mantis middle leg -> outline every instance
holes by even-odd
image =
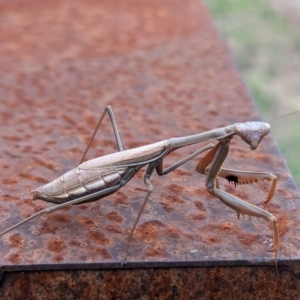
[[[157,160],[150,163],[149,164],[144,177],[144,183],[146,184],[147,188],[147,193],[145,197],[134,224],[130,232],[127,242],[126,246],[125,255],[122,261],[121,265],[123,265],[125,262],[128,255],[129,246],[134,232],[137,224],[140,218],[148,200],[150,196],[154,189],[152,184],[151,183],[150,178],[155,168],[156,168],[157,174],[160,175],[165,175],[169,173],[188,161],[195,157],[201,153],[210,149],[213,147],[213,144],[208,144],[208,145],[198,150],[192,154],[164,170],[163,169],[163,158]]]

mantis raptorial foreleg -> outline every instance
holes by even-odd
[[[263,207],[265,208],[269,202],[270,202],[274,195],[276,187],[277,178],[274,174],[266,172],[262,172],[246,171],[230,169],[221,168],[220,172],[218,173],[218,177],[226,178],[229,182],[233,182],[234,185],[247,184],[255,182],[256,183],[259,181],[265,181],[263,180],[271,181],[271,185],[268,194],[264,203],[263,202]]]
[[[247,184],[264,180],[271,181],[271,185],[268,194],[264,203],[263,202],[264,209],[274,195],[275,190],[276,186],[277,177],[273,174],[268,172],[263,172],[247,171],[231,169],[221,168],[218,172],[217,176],[228,180],[231,184],[231,182],[236,186],[242,184]],[[206,175],[208,172],[208,168],[215,156],[220,144],[217,144],[200,160],[196,167],[196,171],[202,174]],[[213,172],[215,175],[216,171]],[[226,154],[225,158],[228,155]]]
[[[274,245],[273,249],[275,253],[275,264],[277,273],[278,275],[277,263],[277,259],[279,244],[279,231],[276,217],[275,217],[270,213],[256,206],[246,202],[228,193],[219,189],[217,178],[219,176],[234,182],[235,184],[244,183],[249,183],[252,181],[256,181],[265,179],[272,181],[271,187],[267,199],[264,203],[265,205],[271,200],[275,190],[276,184],[276,176],[270,173],[262,172],[248,172],[236,170],[222,169],[222,165],[228,153],[231,137],[229,138],[221,139],[219,143],[212,149],[201,159],[196,168],[196,171],[203,174],[207,174],[206,185],[208,191],[219,199],[229,207],[236,211],[238,218],[240,214],[252,216],[263,219],[272,223],[273,227],[273,241]]]

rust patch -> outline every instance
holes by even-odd
[[[166,187],[168,190],[177,194],[180,195],[184,193],[185,189],[183,186],[180,186],[176,184],[169,184],[171,185],[167,185]]]
[[[96,220],[86,217],[79,217],[79,222],[85,226],[91,228],[89,227],[93,227],[98,224],[99,224]]]
[[[95,255],[100,255],[105,259],[111,259],[111,255],[109,255],[108,251],[104,248],[92,248],[92,253]]]
[[[41,159],[37,157],[33,157],[32,159],[34,160],[36,164],[42,167],[44,167],[48,169],[53,171],[57,171],[58,170],[58,166],[51,161],[46,161]]]
[[[48,217],[48,222],[53,223],[51,222],[60,223],[69,223],[71,221],[71,217],[61,213],[57,212],[53,214],[50,214]]]
[[[219,114],[219,112],[215,109],[209,109],[208,112],[209,115],[215,117],[213,116],[218,116]],[[216,97],[219,98],[219,97],[220,96]]]
[[[145,241],[149,242],[149,241],[154,239],[158,236],[157,235],[160,227],[165,227],[165,224],[157,220],[153,220],[144,223],[137,228],[139,229],[136,229],[136,236],[137,236]]]
[[[119,204],[127,205],[128,203],[128,196],[124,193],[120,191],[117,191],[114,195],[114,205],[121,205]]]
[[[58,263],[63,261],[65,259],[61,256],[59,255],[55,255],[52,257],[52,261],[55,263]]]
[[[27,240],[23,237],[18,233],[17,233],[15,234],[14,234],[9,238],[10,242],[10,246],[13,247],[21,248],[21,247],[25,246],[26,241]]]
[[[205,213],[197,213],[189,215],[189,218],[193,220],[203,220],[208,217],[206,215]]]
[[[231,222],[225,221],[227,222],[225,222],[218,224],[210,224],[209,226],[205,226],[201,228],[201,231],[206,232],[207,230],[214,231],[218,231],[222,232],[226,234],[234,235],[238,233],[240,231],[236,224]]]
[[[238,235],[238,240],[242,245],[249,246],[253,245],[255,243],[259,242],[260,239],[261,241],[261,236],[257,235],[244,234],[242,235]]]
[[[291,226],[291,221],[289,216],[286,216],[282,214],[278,215],[277,214],[278,220],[278,221],[280,224],[280,237],[282,237],[288,233]],[[273,227],[269,226],[270,229]]]
[[[87,210],[91,207],[87,204],[79,204],[78,207],[80,210]]]
[[[159,204],[163,207],[166,212],[170,212],[173,211],[173,208],[171,204],[169,203],[164,202],[160,201]]]
[[[201,234],[196,234],[184,233],[184,236],[188,238],[190,240],[198,241],[202,241],[202,234],[200,233]]]
[[[28,175],[30,174],[21,173],[18,175],[22,178],[34,181],[35,182],[38,184],[45,184],[49,182],[44,178],[36,176]]]
[[[6,178],[8,179],[3,179],[3,184],[12,185],[18,184],[17,183],[18,181],[14,179]]]
[[[204,202],[198,201],[194,201],[193,203],[198,210],[202,212],[206,212],[207,211],[203,203]]]
[[[165,234],[171,238],[176,238],[176,239],[180,238],[180,236],[181,230],[179,228],[175,227],[169,227],[165,229],[164,232]]]
[[[72,239],[68,244],[73,247],[80,247],[82,243],[80,240],[78,240]]]
[[[97,231],[90,231],[87,236],[87,238],[92,240],[96,242],[97,244],[106,245],[110,243],[110,240],[109,239],[105,237],[105,235]]]
[[[110,213],[105,215],[105,219],[106,218],[113,221],[120,223],[124,220],[123,219],[117,212],[113,211],[114,212],[110,212]]]
[[[109,225],[105,227],[106,230],[112,232],[121,234],[123,233],[123,229],[121,228],[117,225]]]
[[[183,194],[178,194],[178,196],[174,194],[169,194],[163,193],[162,195],[165,200],[174,205],[178,204],[182,204],[186,202],[183,199],[182,201],[181,195]]]
[[[42,222],[41,226],[39,226],[39,229],[38,234],[55,234],[58,228],[59,227],[55,224],[54,224],[48,220],[47,222]]]
[[[232,233],[236,234],[239,231],[237,225],[235,223],[229,222],[223,222],[225,223],[221,223],[218,227],[218,229],[224,232],[234,234]]]
[[[218,244],[222,241],[221,240],[219,237],[215,236],[209,236],[203,235],[205,236],[202,236],[203,241],[207,244]]]
[[[54,237],[49,240],[48,245],[47,247],[50,252],[59,253],[65,250],[66,250],[66,246],[64,242],[61,237]]]
[[[156,246],[150,249],[147,249],[145,253],[147,257],[167,257],[169,256],[166,251],[166,248],[162,246]]]
[[[8,256],[8,261],[9,261],[13,264],[19,264],[22,260],[22,255],[18,253],[13,253]]]

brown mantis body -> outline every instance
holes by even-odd
[[[47,184],[38,188],[33,191],[33,199],[39,199],[58,204],[52,207],[44,209],[2,232],[0,236],[41,214],[50,213],[66,206],[95,201],[114,193],[129,182],[142,167],[148,165],[144,178],[147,189],[147,193],[143,203],[128,238],[124,259],[122,263],[126,260],[130,243],[133,233],[149,197],[153,190],[150,178],[154,170],[160,175],[165,175],[205,151],[210,150],[200,161],[196,167],[196,171],[206,176],[206,187],[209,192],[237,212],[238,215],[242,214],[261,218],[272,223],[273,227],[274,248],[276,265],[277,270],[277,255],[279,244],[279,234],[277,220],[275,216],[265,210],[244,201],[219,189],[217,177],[223,177],[237,184],[261,180],[268,180],[272,182],[269,193],[265,202],[264,206],[272,199],[276,185],[276,176],[270,173],[262,172],[250,172],[226,169],[222,168],[223,163],[227,156],[231,140],[234,135],[240,136],[253,150],[257,148],[263,137],[269,133],[270,128],[269,124],[262,122],[250,122],[233,124],[228,126],[189,136],[173,138],[152,144],[124,151],[111,107],[107,106],[102,115],[95,130],[90,143],[85,152],[79,166]],[[114,130],[119,152],[114,153],[93,159],[82,163],[86,154],[106,112],[109,114]],[[219,140],[217,145],[209,144],[175,164],[166,169],[163,168],[163,159],[173,151],[182,147],[212,139]]]

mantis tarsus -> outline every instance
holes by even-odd
[[[67,206],[95,201],[114,193],[129,182],[142,167],[148,165],[144,177],[144,181],[147,188],[146,195],[128,238],[124,257],[122,265],[127,257],[131,238],[149,197],[153,190],[150,178],[154,170],[160,175],[165,175],[205,151],[209,151],[197,164],[196,171],[206,176],[206,187],[209,193],[215,196],[228,206],[237,212],[238,214],[253,216],[272,222],[276,272],[277,270],[277,255],[279,244],[279,231],[276,217],[265,210],[244,201],[220,189],[218,183],[218,177],[225,178],[237,184],[261,180],[271,181],[271,185],[264,207],[272,199],[276,185],[276,176],[266,172],[252,172],[233,170],[222,168],[223,163],[227,156],[231,140],[234,135],[238,135],[249,145],[252,150],[256,149],[263,138],[270,130],[269,124],[262,122],[252,122],[238,123],[189,136],[173,138],[133,149],[125,150],[124,151],[111,106],[107,106],[101,116],[87,148],[78,167],[62,175],[53,181],[33,191],[33,199],[40,199],[57,204],[57,205],[44,209],[36,213],[2,232],[0,236],[28,221],[42,214],[49,213]],[[107,111],[112,124],[119,152],[114,153],[83,162],[87,152]],[[218,140],[217,145],[209,144],[164,170],[163,166],[163,159],[173,151],[182,147],[210,140]]]

